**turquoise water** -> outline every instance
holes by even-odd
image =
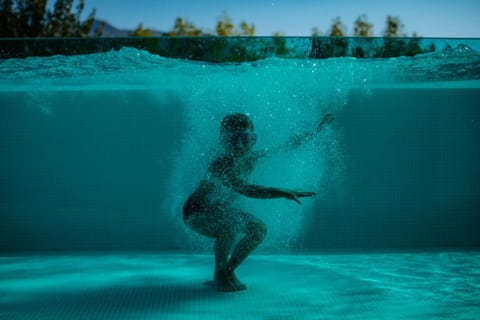
[[[480,202],[480,115],[478,103],[480,95],[480,54],[461,47],[447,52],[387,59],[336,58],[320,60],[274,58],[241,64],[213,64],[164,58],[131,48],[90,55],[42,57],[0,60],[1,142],[0,192],[2,250],[113,249],[144,250],[204,248],[211,243],[186,231],[180,218],[182,204],[201,179],[209,162],[218,150],[218,126],[225,113],[236,111],[248,113],[253,119],[258,137],[257,148],[269,148],[282,143],[292,135],[315,127],[325,113],[335,113],[336,121],[311,142],[294,151],[280,154],[258,165],[250,180],[260,184],[314,190],[318,195],[300,205],[280,200],[262,201],[243,198],[238,204],[267,221],[270,231],[262,249],[271,250],[323,248],[468,247],[480,244],[477,219]]]
[[[0,60],[0,302],[2,319],[45,318],[193,318],[214,312],[225,318],[232,309],[238,318],[290,319],[381,318],[474,319],[479,310],[478,266],[480,189],[480,53],[465,46],[419,56],[384,59],[331,58],[322,60],[270,58],[253,62],[216,64],[164,58],[131,48],[89,55],[41,57]],[[254,122],[260,149],[278,146],[292,135],[315,127],[327,111],[335,115],[335,121],[315,139],[296,150],[271,157],[257,167],[251,178],[255,183],[317,191],[317,196],[303,201],[302,205],[281,200],[262,201],[243,198],[236,204],[264,220],[270,229],[264,243],[238,272],[250,289],[229,299],[200,284],[211,276],[211,241],[191,233],[181,222],[182,204],[196,186],[218,150],[218,126],[225,113],[235,111],[248,113]],[[242,305],[253,303],[257,307],[242,313]],[[327,255],[323,250],[341,251],[342,255]],[[413,307],[403,308],[405,300]]]

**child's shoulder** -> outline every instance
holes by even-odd
[[[215,172],[221,172],[230,167],[233,165],[233,158],[230,156],[226,155],[222,155],[214,159],[210,165],[209,170]]]
[[[221,155],[214,159],[211,164],[214,165],[228,165],[233,163],[233,157],[228,155]]]

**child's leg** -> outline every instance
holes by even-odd
[[[211,212],[205,215],[192,216],[187,223],[192,229],[201,234],[216,239],[215,246],[215,280],[218,290],[223,291],[232,291],[241,290],[246,288],[235,276],[234,271],[262,241],[266,234],[267,229],[265,224],[259,219],[250,214],[244,212],[235,208],[223,208],[215,212]],[[237,245],[229,259],[228,258],[232,246],[238,233],[244,233],[245,235]]]
[[[239,226],[240,227],[238,231],[244,233],[245,235],[236,246],[229,260],[228,264],[228,268],[232,273],[249,255],[263,240],[267,232],[267,228],[264,222],[250,214],[238,210],[234,213],[240,218],[242,222]]]
[[[207,237],[215,238],[215,267],[214,280],[218,291],[235,291],[245,289],[245,287],[235,283],[235,279],[232,274],[226,272],[228,264],[228,258],[236,236],[235,223],[233,223],[234,219],[223,216],[223,211],[218,210],[218,211],[205,214],[197,214],[193,215],[187,220],[186,224],[195,231]]]
[[[215,244],[215,273],[218,270],[223,270],[227,268],[228,260],[236,235],[234,231],[228,230],[224,230],[216,237]]]

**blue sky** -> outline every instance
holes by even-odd
[[[327,32],[334,18],[339,17],[347,27],[347,33],[352,34],[354,21],[360,14],[366,14],[369,20],[374,26],[374,35],[381,35],[385,24],[385,17],[389,15],[398,16],[405,26],[405,31],[410,35],[414,32],[424,37],[480,37],[480,0],[399,0],[395,1],[367,0],[336,0],[326,1],[316,0],[160,0],[138,0],[134,1],[102,0],[85,0],[86,5],[85,13],[96,7],[96,17],[108,21],[116,27],[134,29],[141,21],[145,27],[165,31],[172,28],[175,18],[179,16],[186,18],[204,31],[213,31],[217,19],[225,11],[233,20],[236,25],[244,20],[255,25],[257,35],[269,35],[277,31],[289,36],[309,36],[313,27],[318,27],[322,33]]]

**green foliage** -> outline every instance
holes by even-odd
[[[275,36],[274,34],[273,41],[274,39],[275,55],[280,57],[288,55],[289,51],[287,47],[286,46],[286,42],[285,38],[280,35]]]
[[[343,57],[347,55],[348,45],[348,41],[346,38],[338,37],[332,38],[314,37],[312,40],[312,51],[310,55],[311,58],[316,58],[321,59],[335,57]]]
[[[322,34],[319,28],[317,27],[313,27],[312,30],[312,37],[314,37],[321,36]]]
[[[350,56],[361,58],[372,57],[370,58],[380,57],[384,58],[404,56],[412,56],[435,51],[435,46],[432,44],[428,47],[424,49],[420,44],[420,38],[414,33],[412,38],[406,39],[400,37],[405,37],[404,26],[399,17],[386,16],[386,26],[384,32],[385,37],[381,45],[375,43],[376,39],[364,39],[360,42],[350,41],[342,37],[346,34],[344,26],[339,17],[334,20],[328,36],[340,38],[320,38],[318,29],[313,29],[312,50],[309,57],[316,58],[324,58]],[[367,21],[366,15],[360,15],[354,23],[353,35],[357,37],[371,37],[373,34],[373,25]]]
[[[34,0],[30,1],[22,0],[0,0],[0,20],[1,22],[0,37],[31,37],[42,36],[42,34],[37,34],[42,32],[45,22],[46,0]]]
[[[255,26],[243,20],[237,27],[225,12],[216,22],[214,34],[220,37],[205,37],[199,40],[192,37],[213,35],[205,32],[186,19],[178,17],[170,31],[164,34],[167,38],[157,39],[128,39],[121,45],[131,45],[164,56],[214,62],[233,62],[252,61],[273,56],[290,58],[296,52],[287,46],[286,38],[280,33],[275,33],[272,38],[262,40],[249,37],[255,35]],[[82,23],[81,17],[84,7],[84,0],[55,0],[53,10],[47,10],[47,0],[0,0],[0,37],[87,37],[91,31],[94,20],[94,9]],[[374,38],[362,39],[346,38],[346,27],[338,17],[333,21],[327,37],[320,37],[320,30],[316,28],[312,29],[312,47],[309,57],[318,59],[349,56],[361,58],[383,58],[414,55],[435,51],[434,44],[424,50],[420,44],[420,39],[413,33],[413,38],[405,39],[399,36],[404,36],[403,25],[398,17],[386,16],[385,39]],[[371,37],[373,33],[373,25],[367,21],[367,15],[361,15],[354,22],[353,35],[357,37]],[[80,41],[67,50],[68,54],[83,53],[98,49],[98,45],[90,44],[92,49],[84,42]],[[141,23],[128,36],[141,37],[155,36],[155,30],[144,28]],[[38,47],[32,48],[33,52],[39,52],[43,54],[53,54],[59,50],[50,48],[46,50]],[[102,26],[96,30],[97,37],[102,34]],[[181,37],[171,42],[168,36]],[[227,39],[226,36],[242,37],[235,39]],[[28,50],[24,50],[27,57]]]
[[[316,27],[312,30],[314,33],[312,41],[312,50],[310,54],[310,58],[318,58],[320,59],[334,57],[341,57],[346,55],[348,46],[348,41],[342,37],[346,35],[346,26],[341,22],[341,18],[337,17],[333,22],[328,35],[336,38],[323,38],[319,37],[320,32]]]
[[[396,38],[386,38],[384,45],[384,51],[382,57],[386,58],[390,57],[407,56],[414,56],[418,54],[422,54],[427,52],[431,52],[432,47],[431,46],[425,50],[421,48],[420,43],[420,38],[416,37],[410,39]]]
[[[47,9],[46,0],[0,0],[0,18],[1,24],[0,37],[83,37],[88,36],[94,22],[95,10],[90,13],[85,21],[81,22],[81,15],[84,8],[84,0],[79,0],[75,12],[72,12],[73,4],[74,0],[56,0],[53,11]],[[96,35],[101,35],[102,32],[101,27],[95,31]]]
[[[225,13],[217,21],[216,28],[216,32],[218,36],[255,36],[255,28],[253,24],[249,25],[246,21],[242,21],[239,25],[237,29],[233,23],[232,19]]]
[[[389,15],[386,18],[386,25],[383,34],[386,37],[403,37],[407,35],[404,32],[404,26],[401,21],[399,17],[393,17]],[[373,25],[368,21],[367,16],[364,14],[358,17],[354,22],[353,29],[353,36],[369,37],[373,36]],[[333,21],[327,36],[347,36],[346,27],[341,21],[341,18],[337,17]],[[314,37],[322,35],[320,31],[316,26],[312,30],[312,36]],[[416,37],[415,33],[413,36]]]
[[[253,24],[249,24],[245,21],[242,21],[238,26],[238,28],[236,28],[231,18],[225,13],[217,20],[215,28],[215,34],[219,36],[255,36],[255,28]],[[184,18],[179,17],[175,20],[173,29],[163,34],[166,36],[208,36],[209,34],[204,32],[200,29],[196,27],[193,23]]]
[[[216,31],[217,35],[222,36],[230,36],[234,35],[234,25],[230,17],[226,14],[225,13],[222,17],[217,20],[216,29]]]
[[[373,35],[373,25],[367,21],[367,17],[365,14],[360,16],[355,20],[354,25],[354,36],[357,36],[368,37]]]
[[[204,34],[201,29],[197,28],[194,24],[185,19],[185,20],[179,16],[174,22],[174,26],[172,30],[164,34],[166,36],[200,36],[204,35]]]
[[[84,1],[80,0],[76,8],[77,9],[76,13],[71,12],[72,8],[73,0],[57,0],[54,6],[54,12],[49,11],[47,15],[45,32],[45,36],[50,37],[67,37],[71,36],[78,37],[83,37],[88,36],[94,21],[95,10],[92,11],[85,22],[81,22],[80,19],[81,14],[84,8]]]
[[[346,35],[346,27],[341,21],[340,17],[338,17],[334,20],[329,33],[329,36],[337,37],[341,37]]]
[[[246,21],[242,21],[240,24],[240,35],[243,36],[254,36],[255,34],[255,28],[253,24],[249,25]]]
[[[393,17],[389,15],[386,18],[386,26],[384,32],[384,36],[387,37],[396,37],[401,36],[401,37],[405,36],[404,30],[404,26],[401,22],[399,17]]]
[[[143,28],[143,25],[144,24],[140,23],[135,30],[129,33],[129,36],[138,37],[144,37],[155,36],[155,32],[152,30]]]

